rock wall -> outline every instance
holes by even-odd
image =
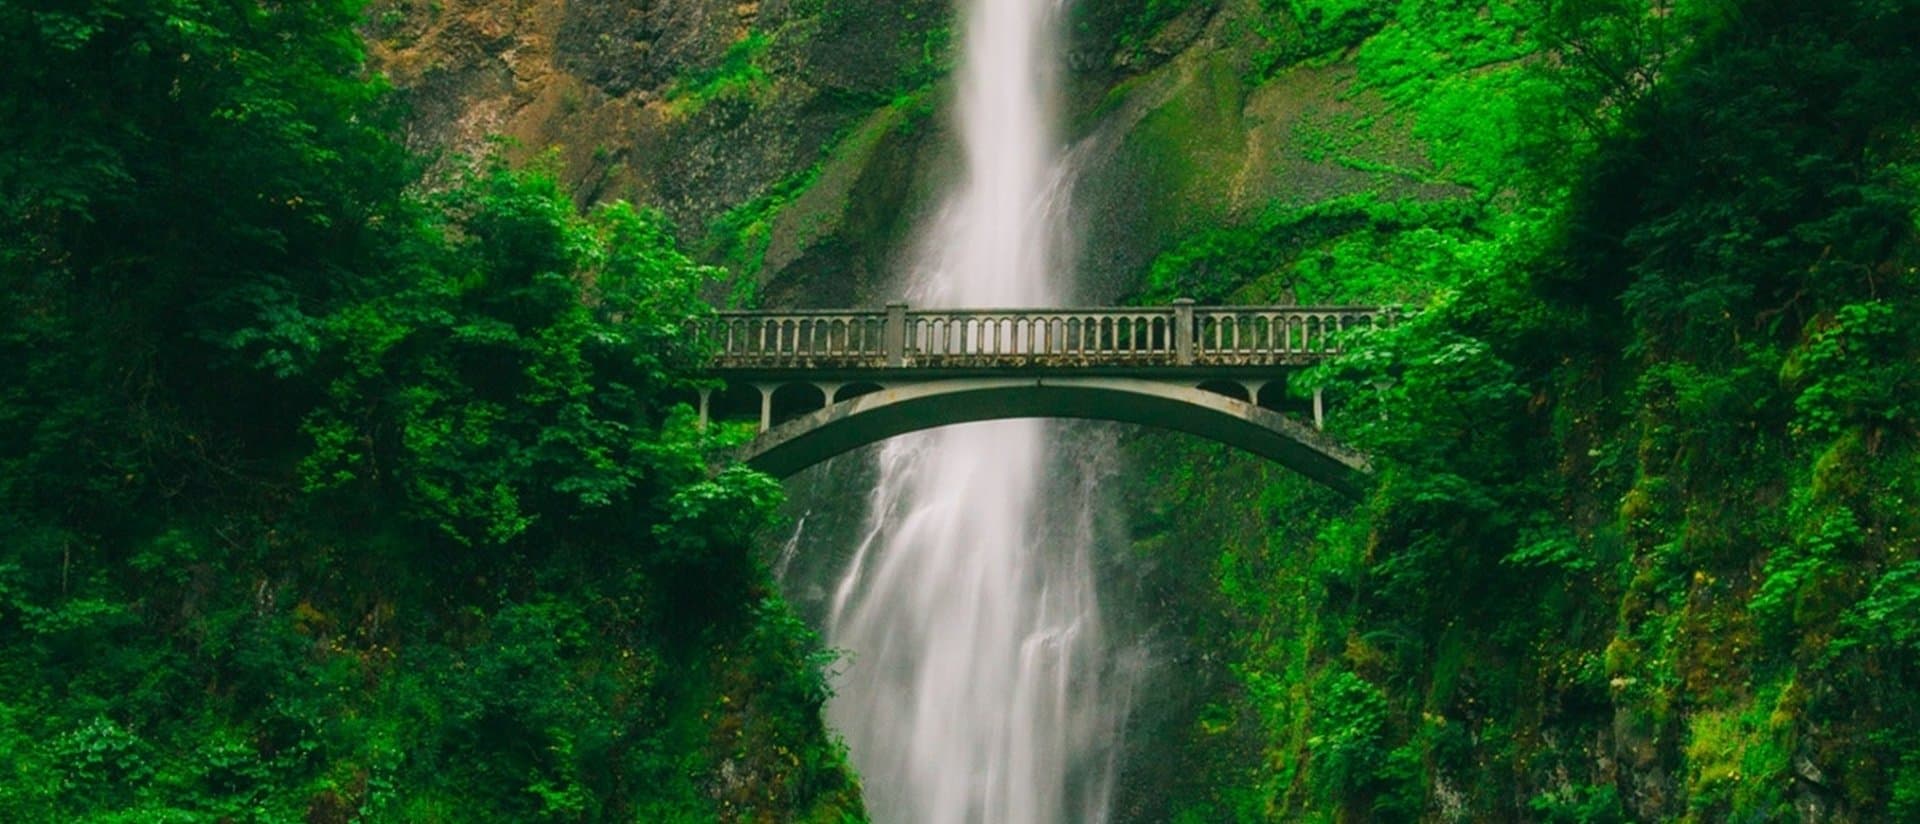
[[[731,270],[765,305],[843,305],[881,300],[940,184],[953,173],[952,142],[943,113],[953,46],[953,10],[944,0],[765,0],[436,0],[381,0],[367,24],[377,66],[390,76],[413,111],[407,140],[418,149],[475,155],[503,136],[512,159],[556,156],[563,179],[583,203],[619,198],[660,208],[675,222],[683,242]],[[1376,103],[1349,91],[1350,67],[1301,67],[1271,81],[1254,78],[1254,57],[1272,42],[1246,25],[1260,10],[1256,0],[1190,3],[1169,17],[1144,0],[1074,6],[1068,28],[1066,106],[1080,182],[1076,197],[1083,257],[1077,279],[1082,300],[1111,301],[1134,291],[1153,256],[1199,227],[1245,219],[1274,202],[1302,203],[1401,184],[1312,150],[1328,132],[1364,129],[1384,161],[1409,161],[1398,123],[1368,117]]]
[[[893,219],[911,173],[912,110],[898,102],[924,90],[941,69],[948,11],[935,0],[868,2],[689,0],[383,0],[372,7],[367,29],[376,68],[388,74],[413,112],[406,139],[414,148],[470,156],[485,153],[501,137],[512,160],[554,156],[564,180],[583,204],[621,198],[659,208],[674,221],[684,241],[749,276],[774,235],[781,237],[775,271],[825,271],[793,244],[848,252],[847,237],[885,236],[872,223]],[[767,221],[815,183],[842,193],[807,199],[809,216],[826,207],[828,228],[784,226],[776,233]],[[819,279],[794,275],[768,296],[770,301],[796,297]],[[726,256],[743,238],[751,252],[734,261]]]

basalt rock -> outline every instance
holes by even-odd
[[[412,112],[405,138],[414,148],[463,158],[486,154],[499,137],[513,161],[553,154],[566,184],[582,203],[624,198],[664,210],[686,243],[697,246],[717,216],[820,164],[837,142],[870,115],[938,74],[949,13],[937,0],[839,2],[704,0],[382,0],[371,8],[366,29],[375,68],[392,78]]]

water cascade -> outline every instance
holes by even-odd
[[[1112,780],[1116,732],[1127,703],[1127,678],[1117,676],[1095,598],[1091,551],[1096,518],[1089,470],[1102,460],[1055,436],[1059,425],[1035,421],[1009,421],[959,426],[897,439],[883,447],[866,533],[834,593],[828,618],[829,643],[851,652],[828,715],[846,737],[876,822],[1029,824],[1103,821]],[[958,105],[966,172],[930,229],[905,297],[920,307],[1041,306],[1059,303],[1063,285],[1056,283],[1066,171],[1051,123],[1058,4],[1049,0],[968,0]]]

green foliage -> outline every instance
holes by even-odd
[[[1617,790],[1611,786],[1589,786],[1566,787],[1563,791],[1542,794],[1531,799],[1528,804],[1530,810],[1545,824],[1624,824],[1631,820],[1623,806]]]
[[[1340,795],[1358,795],[1374,782],[1387,761],[1386,733],[1387,705],[1384,696],[1377,687],[1349,672],[1337,672],[1325,677],[1316,687],[1314,697],[1318,718],[1315,725],[1317,732],[1307,743],[1316,773],[1316,784]]]
[[[693,116],[715,101],[731,99],[750,99],[766,89],[771,81],[763,64],[773,42],[771,34],[754,30],[731,45],[715,66],[676,80],[664,93],[670,110],[680,116]]]
[[[1789,366],[1789,376],[1802,378],[1806,386],[1793,401],[1798,415],[1795,430],[1813,436],[1833,437],[1860,427],[1880,428],[1920,418],[1910,406],[1912,397],[1920,397],[1920,350],[1914,349],[1914,336],[1904,329],[1895,305],[1888,301],[1841,305],[1828,323],[1810,334],[1805,348]]]
[[[1144,299],[1413,303],[1420,313],[1390,330],[1345,334],[1343,357],[1292,377],[1295,399],[1320,389],[1331,403],[1330,431],[1372,456],[1378,484],[1357,512],[1330,517],[1314,503],[1278,507],[1251,530],[1306,557],[1292,565],[1256,566],[1246,538],[1187,537],[1217,550],[1220,592],[1296,625],[1286,631],[1237,629],[1216,648],[1237,692],[1207,713],[1256,756],[1213,771],[1208,810],[1235,809],[1220,800],[1254,798],[1247,821],[1296,817],[1583,821],[1781,819],[1814,805],[1837,818],[1894,819],[1920,808],[1920,705],[1907,693],[1920,653],[1901,614],[1915,609],[1915,379],[1920,357],[1906,328],[1920,312],[1914,98],[1894,90],[1920,81],[1910,50],[1920,19],[1898,3],[1580,1],[1539,4],[1269,4],[1247,23],[1267,44],[1252,72],[1265,79],[1303,61],[1351,64],[1357,100],[1412,130],[1422,157],[1394,164],[1405,181],[1451,188],[1411,202],[1386,194],[1280,206],[1194,233],[1154,261]],[[1340,124],[1311,135],[1310,158],[1360,165]],[[1668,798],[1631,790],[1653,772],[1685,779]],[[1206,499],[1159,516],[1174,523],[1220,502]],[[1331,522],[1302,536],[1287,525],[1314,517]]]
[[[711,472],[708,445],[681,400],[703,355],[684,330],[707,311],[697,294],[715,275],[678,252],[658,215],[616,203],[581,216],[549,175],[488,163],[421,194],[414,161],[392,139],[384,88],[364,76],[355,2],[242,4],[145,0],[35,2],[0,4],[0,232],[0,308],[17,321],[0,329],[0,786],[0,818],[11,821],[418,821],[860,819],[857,789],[817,715],[824,696],[818,640],[771,602],[748,550],[780,499],[773,480],[741,469]],[[749,768],[721,800],[710,791],[727,759]],[[730,95],[732,73],[700,88]]]
[[[847,188],[847,175],[865,169],[890,141],[921,127],[933,114],[933,94],[926,90],[897,96],[857,124],[828,140],[824,156],[811,166],[773,183],[757,196],[726,211],[709,223],[699,254],[724,266],[734,278],[730,304],[752,306],[757,300],[757,290],[775,227],[783,221],[790,235],[785,239],[789,249],[805,248],[828,237],[854,230],[844,222],[859,208],[848,200],[856,195]],[[808,193],[824,179],[828,180],[826,192]],[[800,204],[802,212],[788,211]]]
[[[1803,530],[1793,545],[1775,550],[1768,558],[1761,587],[1750,604],[1757,618],[1782,633],[1796,625],[1825,623],[1833,617],[1834,599],[1843,594],[1833,588],[1857,554],[1864,535],[1852,511],[1841,508],[1818,508],[1807,503],[1795,507],[1794,520]]]
[[[1423,301],[1439,289],[1463,279],[1477,256],[1471,212],[1455,202],[1383,201],[1366,194],[1298,207],[1275,204],[1246,225],[1213,227],[1199,231],[1158,256],[1148,270],[1142,301],[1163,303],[1184,296],[1206,304],[1233,301],[1335,303],[1366,294],[1370,299],[1392,302]]]
[[[1920,563],[1909,562],[1886,571],[1874,585],[1869,595],[1858,603],[1847,617],[1848,640],[1853,641],[1875,636],[1910,653],[1920,654]]]
[[[507,544],[534,528],[538,512],[575,521],[635,508],[662,461],[683,476],[697,465],[697,456],[677,455],[649,434],[666,420],[668,393],[690,386],[680,375],[700,361],[682,330],[702,309],[695,292],[708,275],[672,249],[658,217],[616,203],[580,220],[551,179],[522,177],[497,166],[444,196],[442,208],[452,221],[441,230],[455,243],[412,275],[401,291],[346,306],[322,323],[332,347],[321,357],[349,367],[326,383],[329,402],[306,420],[317,447],[301,467],[307,490],[325,490],[364,479],[395,479],[401,485],[391,490],[419,518],[467,546]]]
[[[958,45],[951,24],[927,26],[905,38],[905,42],[913,46],[917,56],[902,67],[893,83],[895,101],[902,97],[925,93],[948,75],[954,67]],[[910,12],[907,19],[912,20],[914,16]]]
[[[1261,0],[1262,15],[1257,29],[1271,44],[1258,58],[1257,69],[1260,76],[1268,76],[1294,63],[1346,50],[1361,44],[1387,24],[1393,13],[1383,4],[1366,2],[1362,0]]]
[[[735,275],[745,294],[736,293],[734,302],[750,304],[755,300],[751,291],[763,266],[775,219],[780,213],[819,179],[823,166],[818,164],[775,183],[763,194],[724,213],[710,226],[704,255],[718,262]]]

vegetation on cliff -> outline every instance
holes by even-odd
[[[0,334],[0,818],[15,821],[860,820],[857,787],[817,717],[826,691],[815,638],[772,593],[747,551],[780,497],[771,480],[742,470],[710,475],[703,438],[672,399],[702,355],[681,334],[711,273],[679,254],[657,215],[615,203],[582,216],[547,175],[490,164],[421,192],[418,163],[391,139],[398,121],[383,87],[362,72],[357,2],[234,4],[186,0],[32,1],[0,8]]]
[[[1189,731],[1196,768],[1169,813],[1181,820],[1907,820],[1920,813],[1920,707],[1907,687],[1919,672],[1916,575],[1920,353],[1910,329],[1920,309],[1920,108],[1906,91],[1920,82],[1920,12],[1905,2],[1749,3],[1273,4],[1274,60],[1250,65],[1274,76],[1322,60],[1352,64],[1359,89],[1386,102],[1378,117],[1406,119],[1431,165],[1415,172],[1456,188],[1454,197],[1405,199],[1381,191],[1271,209],[1195,231],[1161,255],[1145,280],[1146,297],[1413,301],[1423,314],[1297,382],[1341,397],[1335,431],[1377,456],[1380,485],[1356,514],[1287,477],[1207,449],[1147,439],[1140,459],[1189,467],[1141,528],[1143,550],[1210,571],[1211,609],[1188,613],[1184,637],[1225,661],[1231,686]],[[1223,500],[1245,502],[1239,515],[1213,514]]]

